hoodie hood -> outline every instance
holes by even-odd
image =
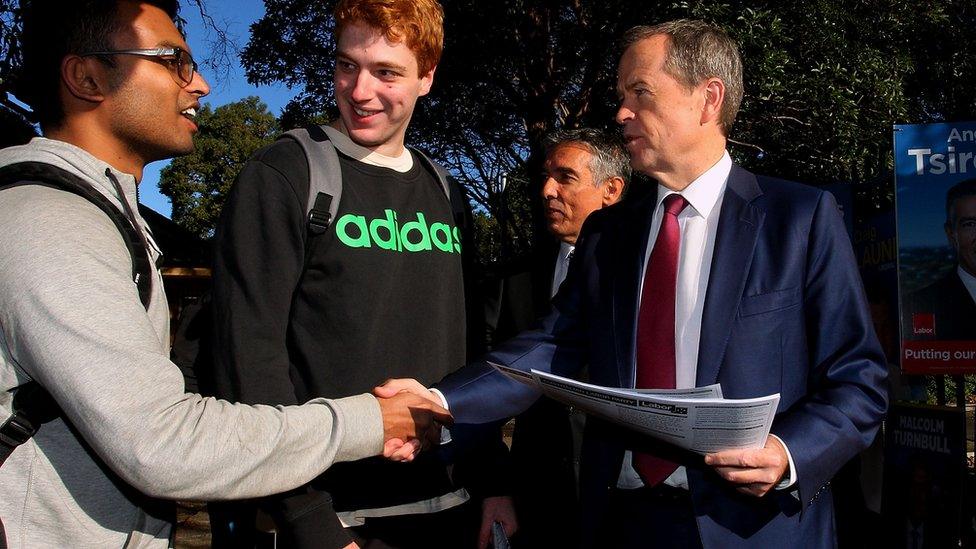
[[[107,198],[122,212],[127,211],[122,205],[123,200],[127,202],[139,228],[146,238],[153,261],[159,263],[162,252],[154,239],[147,223],[139,213],[138,204],[137,184],[134,176],[117,170],[107,163],[98,159],[82,148],[62,141],[35,136],[28,144],[10,147],[0,150],[0,167],[20,162],[40,162],[66,170],[82,178]],[[123,193],[121,197],[113,182],[106,173],[107,169],[118,181]]]
[[[137,217],[139,224],[145,227],[146,223],[138,213],[137,185],[134,176],[116,170],[106,163],[98,159],[83,149],[65,142],[36,136],[26,145],[10,147],[0,150],[0,167],[16,163],[29,161],[46,163],[66,170],[80,177],[112,201],[116,207],[124,211],[121,200],[126,200]],[[120,197],[113,183],[105,174],[106,170],[110,170],[120,183],[124,196]]]

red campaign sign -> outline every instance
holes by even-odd
[[[902,348],[902,371],[907,374],[963,374],[976,373],[976,341],[904,341]]]
[[[917,337],[919,336],[933,338],[935,334],[935,315],[932,313],[914,313],[912,316],[912,325],[913,335]]]

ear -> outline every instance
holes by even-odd
[[[605,181],[603,185],[603,193],[602,204],[604,208],[617,202],[620,198],[625,184],[622,178],[618,177],[612,177]]]
[[[418,96],[424,96],[428,94],[432,86],[434,78],[434,74],[436,70],[436,65],[426,74],[420,77],[420,91]]]
[[[723,81],[715,76],[706,80],[702,87],[704,102],[702,110],[701,121],[702,125],[721,123],[721,111],[724,103],[725,91],[725,85]]]
[[[104,67],[100,65],[99,61],[93,57],[83,57],[75,55],[68,55],[61,63],[61,79],[67,91],[77,99],[90,102],[100,102],[105,99],[104,90],[107,81]]]

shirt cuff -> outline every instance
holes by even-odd
[[[440,400],[443,407],[449,411],[449,406],[447,401],[445,397],[442,392],[438,389],[434,388],[430,388],[429,391],[437,396]]]
[[[443,445],[451,442],[452,440],[451,434],[449,428],[443,427],[441,430],[440,440],[440,444]],[[449,411],[449,406],[447,401],[445,397],[442,392],[435,388],[431,388],[428,390],[439,398],[443,407]]]
[[[792,487],[797,483],[796,468],[790,450],[782,439],[774,434],[770,433],[770,436],[778,440],[783,447],[788,459],[788,466],[787,475],[785,475],[778,484],[774,486],[774,490],[784,490]]]

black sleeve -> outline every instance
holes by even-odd
[[[250,404],[299,404],[290,376],[287,337],[292,298],[304,270],[306,229],[305,212],[309,181],[307,162],[299,144],[283,140],[261,150],[247,163],[237,178],[225,203],[217,230],[214,264],[214,359],[217,396]],[[339,522],[329,494],[306,487],[265,499],[261,505],[275,520],[287,546],[343,547],[352,541]]]
[[[297,404],[294,387],[289,376],[289,360],[286,341],[292,298],[303,270],[305,229],[303,214],[307,197],[298,194],[294,180],[303,175],[306,190],[308,175],[303,153],[297,144],[283,143],[261,151],[245,165],[231,189],[216,230],[214,266],[214,357],[218,396],[252,404]],[[281,160],[297,151],[300,163],[288,172],[280,170]]]

